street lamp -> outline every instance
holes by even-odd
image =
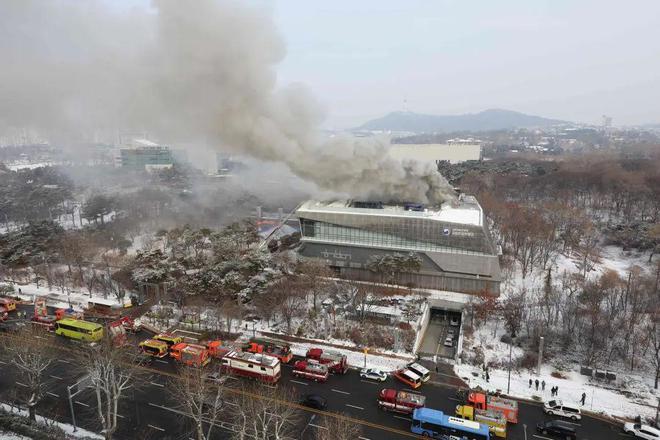
[[[508,371],[507,396],[509,394],[510,390],[511,370],[512,349],[513,343],[516,336],[516,333],[514,329],[511,333],[510,348],[509,352]]]

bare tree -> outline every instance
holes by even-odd
[[[211,438],[212,430],[219,418],[223,409],[223,387],[218,383],[210,383],[207,370],[194,367],[184,367],[179,373],[178,377],[171,381],[169,389],[173,397],[179,404],[179,409],[193,422],[195,440],[205,440]]]
[[[100,344],[87,348],[81,352],[81,364],[88,375],[97,400],[97,415],[103,434],[107,440],[111,440],[118,427],[118,405],[120,400],[126,396],[126,391],[134,386],[134,382],[140,371],[129,360],[130,356],[125,348],[115,347],[110,339],[106,338]]]
[[[296,400],[291,388],[270,388],[259,385],[255,385],[236,396],[229,409],[229,413],[234,424],[235,431],[233,438],[237,440],[258,439],[268,440],[272,439],[285,440],[298,438],[297,427],[300,417],[300,411],[289,402]]]
[[[315,440],[352,440],[360,438],[361,432],[361,425],[358,425],[345,414],[339,414],[331,416],[325,416],[316,433]]]
[[[312,296],[313,311],[317,312],[317,299],[320,292],[327,283],[327,278],[333,275],[327,264],[319,260],[305,260],[300,262],[296,268],[297,272],[301,275],[299,277],[308,291]]]
[[[28,408],[30,420],[36,420],[36,407],[44,397],[48,386],[47,378],[45,372],[56,358],[56,353],[46,337],[41,327],[35,326],[5,338],[5,344],[7,355],[11,364],[15,366],[25,392],[19,392],[19,398]]]

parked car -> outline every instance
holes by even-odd
[[[308,407],[320,410],[325,410],[327,407],[327,399],[322,396],[314,394],[309,394],[303,396],[300,401],[300,404]]]
[[[455,335],[455,329],[453,328],[449,328],[447,332],[447,335],[450,336],[454,337]]]
[[[639,423],[625,423],[623,429],[625,433],[631,434],[635,437],[640,439],[649,440],[660,440],[660,430],[659,430],[648,425],[644,425]]]
[[[568,440],[576,440],[576,433],[574,428],[558,420],[554,420],[552,421],[548,421],[537,424],[537,431],[545,436],[549,435],[563,439]]]
[[[444,346],[449,347],[453,347],[453,337],[449,336],[447,336],[444,342]]]
[[[369,368],[360,370],[360,378],[371,380],[383,382],[387,379],[387,373],[381,370],[373,368]]]
[[[460,321],[459,317],[451,317],[450,321],[450,325],[453,326],[459,326]]]
[[[563,404],[561,400],[552,400],[544,403],[543,409],[546,414],[551,415],[556,415],[564,417],[569,418],[575,421],[581,419],[581,413],[580,409],[576,406],[567,404]]]

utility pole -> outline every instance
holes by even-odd
[[[512,344],[510,344],[509,356],[508,365],[508,372],[507,391],[507,395],[509,394],[510,390],[511,370],[512,349]]]
[[[539,349],[538,357],[537,372],[537,376],[540,376],[543,352],[544,341],[544,337],[540,336]]]

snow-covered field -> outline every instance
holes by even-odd
[[[67,424],[54,421],[45,417],[37,415],[37,421],[44,424],[51,425],[55,425],[61,428],[66,433],[67,437],[74,438],[81,438],[104,439],[104,437],[100,435],[79,427],[75,432],[72,425]],[[5,403],[0,403],[0,408],[8,412],[18,414],[27,417],[28,415],[28,411],[23,409],[18,409]],[[26,438],[20,436],[17,438]],[[0,437],[0,439],[4,439],[4,437]]]
[[[550,399],[550,387],[559,386],[558,398],[568,402],[579,404],[582,394],[586,393],[585,409],[609,415],[629,418],[638,416],[655,417],[658,403],[658,393],[653,388],[652,371],[643,376],[618,372],[618,386],[610,386],[581,375],[579,371],[579,365],[565,361],[561,373],[565,378],[557,378],[550,376],[555,370],[551,365],[543,364],[539,381],[545,380],[547,389],[536,391],[535,386],[529,387],[529,379],[536,380],[537,376],[527,371],[512,371],[510,396],[543,400]],[[500,365],[506,365],[509,357],[509,345],[501,342],[500,338],[504,332],[502,323],[497,324],[490,320],[486,325],[477,328],[471,338],[466,338],[463,349],[468,351],[479,346],[484,353],[486,363],[491,362]],[[626,252],[615,246],[606,246],[601,249],[601,259],[586,276],[590,279],[594,279],[609,270],[617,271],[623,278],[632,266],[638,266],[644,271],[653,270],[648,262],[648,253]],[[455,372],[472,386],[479,386],[494,391],[507,392],[508,373],[506,369],[489,368],[490,382],[486,382],[480,367],[465,365],[455,365]],[[504,299],[509,294],[522,288],[533,289],[542,287],[546,272],[537,270],[523,279],[517,268],[504,280],[500,299]],[[560,254],[552,266],[555,284],[564,273],[580,272],[577,260]],[[524,354],[521,348],[513,347],[512,359],[518,359]]]

